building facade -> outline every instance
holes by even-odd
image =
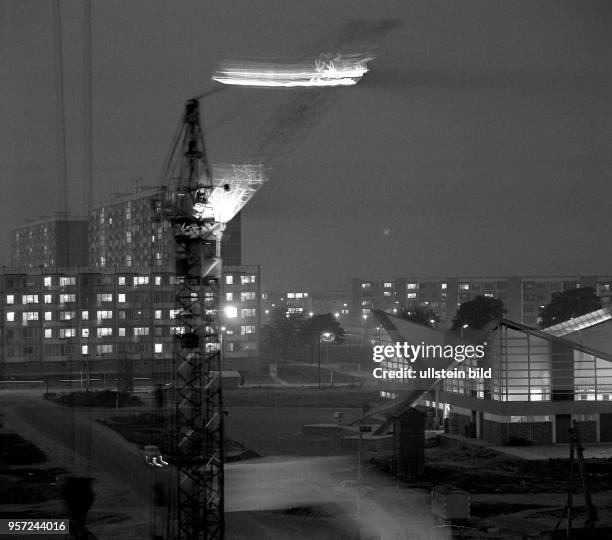
[[[459,369],[466,373],[470,369],[490,370],[488,376],[466,377],[449,377],[433,380],[431,385],[422,387],[422,403],[433,408],[444,420],[448,431],[464,436],[478,438],[498,444],[505,444],[514,439],[522,439],[538,444],[569,442],[569,428],[575,425],[580,431],[584,442],[612,442],[612,354],[608,351],[602,351],[517,323],[503,319],[491,328],[481,340],[485,353],[482,358],[467,358],[457,362],[455,357],[446,360],[446,367]],[[418,326],[381,312],[374,312],[383,329],[380,344],[389,345],[401,340],[411,343],[420,342],[423,336]],[[409,389],[413,382],[409,379],[396,379],[381,383],[381,388],[395,396]],[[406,359],[399,357],[382,362],[391,369],[401,369],[406,366]]]
[[[89,221],[89,266],[102,268],[115,266],[130,267],[162,267],[174,264],[174,241],[169,223],[155,214],[153,199],[157,192],[154,188],[127,195],[116,196],[105,202],[92,208]],[[223,235],[221,255],[226,265],[241,265],[241,216],[239,212],[227,225]]]
[[[538,311],[550,301],[554,293],[581,287],[593,287],[604,305],[610,303],[612,294],[612,276],[513,276],[508,277],[403,278],[383,280],[354,279],[352,304],[353,324],[371,326],[376,325],[369,313],[371,309],[379,309],[389,313],[397,313],[403,308],[411,309],[420,306],[427,306],[440,315],[440,328],[449,328],[460,304],[481,295],[488,296],[502,300],[507,310],[506,317],[532,327],[538,326]]]
[[[88,220],[84,218],[74,218],[56,217],[31,221],[11,231],[11,265],[15,267],[35,268],[42,267],[88,266]]]
[[[143,268],[127,267],[97,268],[4,269],[0,282],[2,319],[1,333],[2,369],[3,377],[56,377],[86,371],[100,375],[114,373],[129,368],[137,376],[167,381],[172,380],[174,349],[174,337],[177,332],[175,295],[176,277],[171,267]],[[251,371],[259,369],[259,267],[230,267],[225,268],[221,283],[221,310],[226,309],[230,292],[237,313],[228,321],[222,321],[226,328],[222,333],[224,369]]]
[[[254,371],[260,368],[260,336],[261,318],[260,299],[261,295],[259,266],[242,266],[224,266],[222,286],[222,319],[223,361],[224,369],[232,369],[242,371]]]

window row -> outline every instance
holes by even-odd
[[[238,277],[233,274],[225,274],[225,285],[234,285],[240,283],[241,285],[245,285],[252,284],[256,283],[256,275],[252,274],[243,274],[239,275],[239,282]]]
[[[147,309],[131,309],[129,318],[127,310],[119,310],[117,313],[118,319],[123,320],[146,319],[151,317],[151,311]],[[69,310],[71,311],[60,311],[56,318],[60,321],[76,320],[77,316],[77,311]],[[39,311],[21,312],[22,320],[25,324],[28,321],[38,321],[40,316]],[[109,320],[113,318],[113,310],[97,310],[95,313],[97,321],[105,320]],[[255,316],[255,308],[246,308],[241,310],[243,317],[251,317]],[[7,311],[6,316],[6,322],[15,322],[17,316],[15,311]],[[43,314],[44,321],[54,321],[53,311],[44,311]],[[157,309],[153,311],[153,318],[160,321],[163,317],[163,310]],[[168,319],[174,319],[180,310],[176,309],[168,309]],[[88,309],[81,311],[81,320],[86,321],[90,319]]]

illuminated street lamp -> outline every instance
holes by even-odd
[[[319,334],[318,345],[318,388],[321,389],[321,341],[326,341],[326,363],[329,363],[328,352],[328,343],[333,339],[333,335],[330,331],[326,331]]]

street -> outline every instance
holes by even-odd
[[[404,488],[392,478],[367,466],[363,467],[362,482],[357,484],[357,463],[355,454],[318,457],[311,456],[315,446],[295,431],[299,422],[319,420],[330,415],[329,410],[279,409],[251,409],[233,408],[228,416],[228,432],[238,440],[242,431],[247,440],[257,440],[264,434],[270,439],[264,450],[273,451],[274,440],[286,440],[282,450],[307,453],[308,457],[286,456],[272,456],[225,465],[225,504],[228,538],[259,538],[284,540],[288,538],[323,538],[334,530],[333,538],[354,538],[358,529],[363,538],[381,538],[388,540],[448,538],[441,529],[434,529],[434,522],[429,513],[427,493]],[[107,504],[113,490],[122,495],[122,507],[116,509],[137,511],[142,518],[150,515],[152,481],[172,482],[172,467],[163,470],[147,468],[139,449],[108,428],[94,421],[96,411],[67,409],[42,399],[12,394],[0,396],[0,410],[10,425],[47,451],[50,443],[55,447],[55,452],[66,468],[97,479],[96,487]],[[146,530],[142,522],[135,535],[125,537],[136,538]],[[104,527],[94,528],[99,538],[105,538]],[[259,424],[253,422],[254,413],[262,420]],[[294,529],[295,536],[288,535],[287,526]],[[270,431],[270,425],[277,425],[276,431]]]

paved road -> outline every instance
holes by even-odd
[[[447,538],[440,529],[434,529],[428,510],[426,493],[399,488],[391,478],[365,467],[360,485],[355,484],[357,472],[355,455],[326,457],[272,457],[243,462],[228,464],[225,469],[228,540],[252,540],[331,539],[354,538],[358,528],[362,537],[389,540],[407,540],[411,539],[442,540]],[[148,511],[151,492],[151,469],[144,465],[141,453],[137,448],[109,429],[92,420],[92,412],[63,408],[43,400],[0,395],[0,408],[9,420],[37,433],[48,441],[52,441],[65,456],[68,466],[74,465],[80,474],[96,475],[98,471],[118,484],[127,485],[133,494],[132,503],[139,504],[143,513]],[[293,448],[302,439],[295,431],[297,422],[309,416],[291,409],[277,410],[254,428],[265,431],[268,424],[278,426],[284,414],[290,427],[288,448]],[[253,421],[250,412],[240,419],[240,411],[233,409],[234,423],[241,426]],[[170,482],[170,470],[155,473],[161,481]],[[315,416],[330,413],[313,410]],[[310,454],[314,448],[308,447],[305,453]],[[308,514],[314,508],[314,517]],[[297,508],[306,510],[286,511]],[[76,450],[76,458],[70,450]]]

